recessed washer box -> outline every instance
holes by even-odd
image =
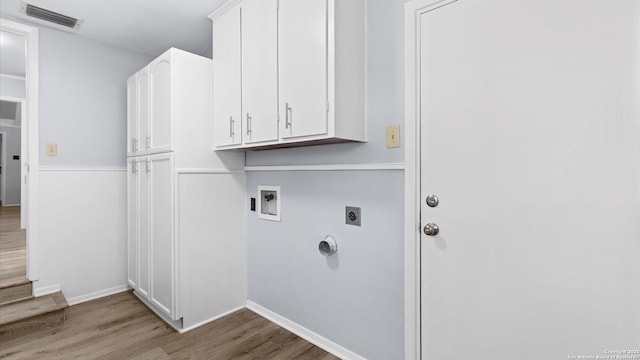
[[[258,205],[258,217],[267,220],[276,221],[280,221],[281,217],[281,197],[280,186],[258,186],[258,192],[259,196]]]

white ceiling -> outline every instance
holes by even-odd
[[[30,4],[83,20],[77,29],[70,29],[41,21],[25,15],[21,10],[21,0],[1,0],[0,5],[0,16],[9,19],[46,25],[50,27],[77,34],[84,37],[155,56],[160,54],[170,47],[175,47],[202,55],[208,54],[211,49],[211,23],[207,16],[228,0],[110,0],[106,1],[88,0],[26,0]]]
[[[25,77],[25,40],[24,36],[19,35],[3,31],[0,31],[0,74],[12,75],[21,77]]]

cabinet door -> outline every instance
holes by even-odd
[[[140,71],[137,76],[137,85],[138,125],[138,135],[139,143],[138,145],[139,153],[147,153],[150,147],[150,132],[149,134],[150,111],[149,102],[150,104],[149,85],[149,76],[148,67],[146,67]]]
[[[150,165],[147,157],[140,157],[138,161],[138,227],[138,252],[137,256],[138,278],[138,285],[136,289],[139,294],[145,298],[149,299],[150,289],[150,248],[149,225],[149,175]]]
[[[153,61],[149,66],[150,120],[150,153],[156,153],[170,151],[172,150],[172,122],[171,73],[170,52],[166,52],[160,57]]]
[[[138,108],[138,97],[137,74],[130,77],[127,81],[127,156],[135,155],[138,151],[139,147],[139,138],[138,129],[139,125]]]
[[[151,292],[150,301],[159,309],[175,320],[174,302],[175,276],[174,272],[175,266],[175,250],[173,218],[174,209],[173,162],[173,153],[165,153],[149,156],[150,170],[150,187],[149,191],[150,199],[151,260]]]
[[[240,7],[236,6],[213,21],[213,47],[212,51],[213,67],[213,79],[214,133],[214,142],[215,146],[239,145],[242,140],[241,133],[242,129],[241,121],[241,17]]]
[[[278,136],[277,59],[277,0],[243,0],[242,5],[242,112],[244,126],[243,143],[254,143],[277,140]]]
[[[127,282],[134,289],[138,289],[138,268],[139,224],[139,163],[138,158],[127,158],[127,165],[128,169],[127,174]]]
[[[283,138],[327,134],[327,0],[280,0],[279,15],[279,69],[280,91],[280,130]]]

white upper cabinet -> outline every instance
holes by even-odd
[[[150,153],[157,153],[171,151],[172,150],[172,96],[171,92],[173,88],[171,82],[172,69],[171,62],[171,52],[166,52],[152,62],[148,67],[149,74],[150,114],[149,144],[148,148]]]
[[[213,83],[212,76],[212,63],[210,59],[177,49],[171,48],[162,54],[127,80],[128,109],[127,140],[127,156],[149,155],[168,152],[180,152],[176,159],[182,162],[180,166],[200,164],[201,161],[211,162],[211,166],[221,166],[221,161],[210,153],[213,143],[212,135],[213,131],[211,97]],[[203,147],[209,151],[202,154]]]
[[[241,5],[242,27],[242,111],[245,130],[242,135],[244,144],[253,144],[278,140],[278,90],[277,53],[278,49],[277,36],[278,17],[277,0],[244,0]]]
[[[215,149],[253,149],[300,146],[353,141],[366,142],[365,95],[365,0],[232,0],[210,16],[213,22],[213,51],[214,73],[225,72],[214,77],[214,88],[222,90],[214,93],[214,105],[221,108],[233,106],[234,115],[240,107],[243,131],[239,138],[237,132],[238,121],[231,121],[230,111],[214,111],[215,130],[214,141]],[[235,65],[227,62],[233,58],[218,50],[230,48],[240,32],[240,51],[233,50],[232,54],[240,59]]]
[[[139,115],[138,101],[138,74],[135,74],[127,80],[127,152],[127,156],[133,156],[138,153],[139,145],[139,123],[138,119]]]
[[[218,146],[240,145],[242,140],[241,77],[241,13],[239,7],[235,7],[216,18],[213,24],[213,47],[212,51],[213,59],[213,90],[214,142]]]
[[[323,135],[328,133],[328,124],[327,111],[328,107],[327,86],[327,0],[280,0],[279,25],[279,32],[280,114],[282,114],[281,133],[283,138],[290,138],[313,135]]]

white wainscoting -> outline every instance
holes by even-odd
[[[40,194],[39,198],[40,236],[38,259],[40,278],[34,284],[34,293],[41,292],[58,283],[65,297],[77,303],[126,289],[126,168],[40,168]]]

